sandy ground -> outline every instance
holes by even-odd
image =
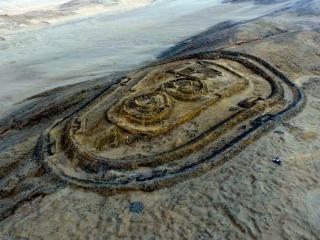
[[[0,224],[3,239],[20,239],[14,237],[26,237],[26,239],[274,239],[317,239],[320,233],[320,212],[318,207],[320,199],[319,181],[320,159],[320,140],[318,126],[318,120],[320,116],[320,82],[318,81],[306,88],[308,103],[303,113],[296,118],[280,126],[274,131],[250,146],[243,152],[220,168],[216,169],[201,177],[177,184],[173,187],[149,193],[141,192],[131,192],[106,196],[77,188],[67,187],[51,195],[44,197],[39,197],[30,203],[26,204],[13,215]],[[130,205],[135,202],[141,202],[144,206],[144,210],[140,213],[130,212]],[[270,160],[275,156],[280,156],[283,161],[283,166],[274,165]]]
[[[179,48],[181,54],[204,50],[225,49],[245,52],[256,55],[266,60],[286,74],[305,91],[307,99],[306,106],[298,116],[286,122],[279,123],[276,129],[258,140],[222,166],[203,175],[157,191],[149,192],[98,193],[71,186],[66,186],[51,194],[40,195],[25,203],[10,216],[0,223],[0,239],[11,239],[265,239],[269,240],[294,239],[318,240],[320,235],[320,173],[320,134],[319,130],[320,108],[320,48],[319,19],[318,15],[306,16],[294,13],[284,16],[271,16],[247,23],[212,31],[196,37]],[[2,169],[7,169],[6,165],[18,168],[28,161],[40,132],[62,112],[56,113],[35,123],[31,120],[23,127],[19,127],[19,119],[23,123],[35,112],[64,100],[68,88],[46,93],[21,105],[21,109],[13,113],[10,118],[0,121],[0,125],[18,122],[0,136],[0,161]],[[78,91],[99,89],[97,82],[78,85]],[[271,161],[276,155],[283,161],[280,167]],[[18,177],[12,181],[20,185]],[[100,80],[101,87],[106,80]],[[15,174],[15,169],[9,174]]]
[[[0,64],[1,75],[0,80],[1,87],[0,92],[0,117],[16,103],[29,96],[51,88],[104,76],[113,72],[131,69],[147,61],[155,60],[157,55],[167,48],[188,37],[203,31],[216,23],[226,20],[235,20],[239,21],[254,18],[271,12],[287,5],[287,2],[270,5],[255,5],[251,3],[224,4],[217,0],[188,1],[182,0],[160,0],[134,10],[119,12],[106,12],[93,17],[77,19],[60,24],[53,24],[48,23],[42,24],[40,29],[32,31],[27,31],[28,29],[40,25],[29,23],[21,23],[22,27],[17,27],[23,32],[15,33],[10,32],[10,27],[5,24],[7,20],[0,17],[0,25],[3,25],[0,35],[5,41],[0,41],[0,49],[1,53]],[[32,21],[38,21],[41,16],[35,15]],[[81,7],[82,11],[89,11],[90,7]],[[10,16],[10,21],[16,17]],[[15,20],[19,23],[19,18]]]
[[[112,0],[102,0],[98,1],[92,0],[57,0],[53,1],[43,0],[5,0],[0,2],[0,14],[2,21],[2,32],[26,31],[34,28],[38,28],[46,24],[51,24],[68,21],[68,20],[86,17],[103,13],[115,13],[123,11],[127,11],[136,8],[145,6],[152,3],[152,0],[122,0],[118,1]]]

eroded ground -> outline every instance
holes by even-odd
[[[91,188],[82,188],[75,182],[63,180],[58,174],[48,174],[50,169],[43,165],[43,159],[37,144],[40,134],[52,128],[54,122],[64,117],[73,118],[75,110],[87,117],[81,109],[98,95],[104,93],[118,76],[112,79],[102,79],[89,83],[84,83],[54,90],[34,97],[23,103],[22,108],[1,120],[0,129],[1,189],[2,221],[0,225],[1,237],[5,239],[27,238],[32,239],[233,239],[317,239],[320,234],[319,190],[320,146],[319,128],[320,110],[320,45],[320,34],[312,14],[308,18],[291,12],[292,22],[285,21],[282,15],[262,18],[252,22],[216,28],[211,38],[209,32],[179,48],[177,53],[184,57],[192,52],[222,49],[251,54],[265,60],[300,86],[306,96],[307,102],[301,113],[292,119],[280,119],[276,122],[277,128],[250,145],[236,156],[219,166],[212,166],[197,177],[176,181],[174,185],[150,192],[140,191],[130,191],[116,192],[108,190],[96,191]],[[117,116],[107,122],[134,135],[146,125],[140,122],[135,130],[130,132],[130,128],[125,129],[119,120],[128,114],[139,116],[141,107],[150,103],[150,98],[131,98],[133,92],[126,96],[128,100],[113,105],[115,112],[109,112],[106,105],[102,104],[102,108],[90,108],[96,115],[95,119],[101,119],[100,124],[112,116]],[[104,144],[92,145],[92,141],[85,141],[86,138],[98,139],[99,133],[91,136],[84,131],[75,136],[84,149],[89,149],[102,157],[107,157],[110,150],[116,151],[119,157],[130,156],[131,152],[124,149],[125,141],[100,141]],[[181,133],[188,121],[200,121],[204,129],[190,128],[198,130],[175,144],[180,145],[189,138],[193,138],[210,126],[203,109],[200,114],[178,124]],[[168,137],[166,144],[159,144],[159,149],[141,148],[138,153],[153,154],[171,147]],[[285,101],[278,100],[281,109],[289,106],[295,95],[286,90],[284,84]],[[165,77],[164,82],[158,81],[154,89],[141,88],[149,94],[164,84],[174,81],[170,86],[176,86],[176,78]],[[190,81],[184,81],[184,89],[194,94],[194,89],[201,89],[202,84],[190,84]],[[240,97],[245,91],[249,95],[249,87],[233,94],[235,106],[239,108]],[[135,108],[128,108],[123,112],[117,109],[131,104],[130,99],[139,100],[133,102]],[[162,94],[155,102],[163,109],[164,98]],[[282,161],[282,165],[274,164],[271,160],[278,155]],[[151,136],[150,144],[161,135],[167,135],[156,130],[158,137]],[[268,90],[265,88],[259,93],[261,98],[267,96]],[[176,92],[164,92],[175,100]],[[149,144],[142,138],[137,145]],[[119,86],[126,89],[131,80]],[[199,157],[207,151],[196,151]],[[222,111],[221,118],[230,113]],[[241,133],[241,129],[236,128],[235,133]],[[206,109],[217,107],[216,103]],[[165,118],[156,120],[165,123]],[[233,66],[236,73],[240,70]],[[227,73],[220,69],[222,75]],[[214,70],[220,70],[215,65]],[[62,154],[64,149],[58,149]]]
[[[149,67],[127,75],[119,84],[114,85],[94,101],[70,117],[59,122],[45,132],[39,144],[39,154],[48,171],[71,183],[89,188],[106,189],[138,189],[151,190],[169,185],[187,178],[201,174],[229,159],[282,120],[292,116],[303,108],[304,95],[292,82],[262,60],[249,55],[232,52],[211,52],[213,53],[195,55]]]

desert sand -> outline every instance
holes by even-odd
[[[237,22],[230,21],[217,24],[206,31],[188,39],[162,53],[157,61],[132,71],[119,72],[109,76],[61,87],[38,94],[20,103],[0,120],[0,173],[1,207],[0,238],[5,239],[309,239],[320,239],[320,186],[319,181],[320,159],[320,138],[319,134],[320,104],[320,6],[318,1],[300,1],[295,5],[252,20]],[[46,156],[40,155],[43,138],[60,120],[69,119],[84,111],[84,116],[78,120],[87,118],[89,124],[101,124],[100,114],[107,114],[103,104],[95,109],[99,96],[104,96],[112,84],[119,84],[127,77],[149,69],[162,63],[201,55],[222,53],[221,51],[256,56],[258,64],[267,63],[281,73],[303,93],[302,105],[293,116],[275,119],[273,128],[262,132],[259,137],[228,159],[197,174],[162,185],[154,189],[120,189],[116,187],[98,187],[78,184],[74,177],[70,180],[63,177],[47,164]],[[85,140],[94,135],[84,130],[77,135],[77,141],[87,148],[93,147]],[[232,67],[233,77],[246,72],[243,68],[228,62],[227,69]],[[107,156],[110,141],[95,149],[103,156]],[[116,113],[117,119],[109,118],[109,122],[120,124],[124,121],[115,121],[124,113],[116,109],[108,115]],[[287,95],[277,103],[284,107],[293,100]],[[88,181],[92,172],[102,170],[92,168],[83,178]],[[106,181],[110,184],[110,179],[101,176],[96,182]],[[277,157],[282,161],[280,165],[271,161]],[[135,131],[144,131],[145,122]],[[75,132],[80,129],[78,125],[71,125]],[[61,159],[53,155],[60,151],[52,151],[53,159]],[[50,136],[61,136],[55,130]],[[266,95],[265,91],[271,91],[264,88],[260,96]],[[64,159],[76,159],[69,154]],[[62,170],[68,169],[62,160]],[[120,149],[118,155],[128,154]],[[88,170],[88,165],[80,165],[83,169]],[[123,84],[131,84],[132,77]],[[205,151],[198,151],[200,158]],[[174,160],[180,163],[184,158]],[[67,176],[73,176],[67,170]],[[135,134],[131,129],[125,130]],[[185,92],[190,92],[188,87]]]
[[[45,13],[30,12],[22,13],[17,16],[9,10],[7,15],[0,15],[0,38],[5,40],[0,42],[1,55],[0,62],[0,85],[0,116],[16,106],[15,104],[30,96],[56,87],[106,76],[114,72],[132,70],[147,62],[154,61],[161,52],[190,36],[200,33],[218,22],[229,20],[241,21],[258,17],[287,6],[289,2],[281,2],[269,5],[256,5],[250,2],[232,3],[223,3],[219,0],[191,1],[181,0],[141,1],[120,1],[120,5],[110,6],[111,1],[105,1],[102,11],[91,11],[93,1],[84,1],[79,7],[76,3],[82,1],[71,1],[73,8],[61,7],[58,13],[51,10],[52,6],[39,6]],[[72,14],[80,9],[82,13]]]

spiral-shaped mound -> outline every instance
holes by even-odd
[[[194,101],[199,99],[205,91],[206,89],[205,83],[204,83],[200,80],[201,79],[184,77],[176,80],[172,81],[166,83],[161,86],[161,90],[163,90],[176,99],[182,101]]]
[[[122,110],[126,117],[135,122],[146,124],[154,123],[164,119],[168,116],[172,109],[172,103],[171,98],[166,92],[160,91],[149,93],[133,97],[124,102],[122,106]]]

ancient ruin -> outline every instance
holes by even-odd
[[[223,51],[191,55],[173,59],[159,64],[146,67],[129,74],[79,111],[70,116],[55,123],[41,138],[39,150],[47,170],[67,182],[87,188],[126,190],[132,189],[153,190],[205,172],[226,161],[264,133],[272,128],[277,122],[289,117],[299,110],[303,104],[303,93],[281,73],[266,62],[253,56],[232,52]]]

